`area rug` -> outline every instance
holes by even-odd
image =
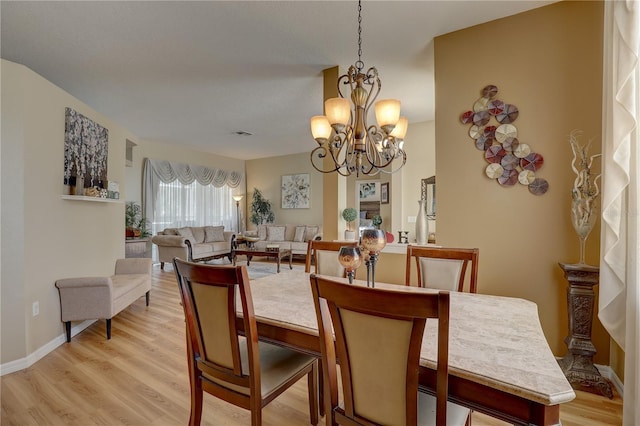
[[[277,265],[275,260],[270,260],[258,261],[252,260],[250,264],[247,268],[247,272],[250,280],[253,280],[267,276],[272,275],[277,273]],[[230,265],[227,259],[218,259],[207,263],[212,264]],[[281,261],[280,267],[281,271],[289,270],[288,260]],[[305,266],[301,264],[297,264],[293,263],[292,268],[296,270],[304,271]],[[246,260],[237,260],[237,266],[246,266]]]

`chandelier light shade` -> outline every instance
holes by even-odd
[[[351,106],[348,99],[340,98],[331,98],[325,101],[325,113],[327,118],[330,125],[339,125],[346,126],[348,122],[351,115]]]
[[[328,140],[331,134],[332,129],[327,116],[315,116],[311,118],[311,128],[314,139],[319,140]]]
[[[361,0],[358,5],[358,59],[355,65],[350,66],[346,74],[339,77],[337,83],[339,97],[326,100],[324,106],[326,115],[311,117],[311,132],[318,145],[311,151],[311,162],[314,168],[323,173],[336,172],[344,176],[375,175],[379,173],[394,173],[406,164],[406,154],[403,148],[405,135],[407,130],[407,119],[400,116],[400,100],[386,99],[375,102],[381,89],[381,83],[376,67],[371,67],[364,73],[364,64],[361,59]],[[368,113],[372,105],[374,106],[377,125],[368,125]],[[341,87],[347,87],[350,92],[348,97],[343,94]],[[327,157],[331,163],[326,162]]]
[[[375,114],[378,125],[387,133],[391,133],[398,122],[400,117],[400,101],[393,99],[387,99],[385,100],[381,100],[375,103]]]

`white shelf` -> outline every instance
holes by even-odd
[[[65,200],[78,201],[98,202],[109,203],[118,203],[122,204],[124,202],[119,199],[113,199],[97,197],[82,196],[70,195],[61,195],[61,198]]]

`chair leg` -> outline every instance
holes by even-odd
[[[318,393],[319,403],[319,416],[325,416],[324,395],[324,385],[323,374],[322,363],[319,359],[318,364],[318,389],[319,395]]]
[[[150,298],[150,290],[145,293],[146,301],[146,306],[149,306]]]
[[[259,409],[252,409],[251,412],[251,425],[254,426],[262,426],[262,412],[261,408],[257,408]]]
[[[106,319],[106,328],[107,340],[110,340],[111,338],[111,318],[107,318],[109,319]]]
[[[203,390],[201,386],[201,382],[197,380],[198,384],[191,383],[191,411],[189,421],[189,426],[200,426],[202,413],[203,401]]]
[[[66,321],[65,323],[66,339],[67,343],[70,343],[71,339],[71,323],[70,321]]]
[[[310,412],[310,421],[312,425],[316,426],[318,423],[318,412],[319,408],[318,403],[318,367],[318,360],[313,365],[312,370],[308,374],[307,378],[308,384],[308,392]]]
[[[166,262],[160,262],[161,268],[161,270],[164,270],[164,263]]]

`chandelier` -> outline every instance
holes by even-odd
[[[343,176],[356,175],[375,175],[379,173],[394,173],[406,164],[406,155],[403,146],[408,123],[406,118],[400,116],[400,100],[386,99],[375,102],[381,88],[381,82],[376,67],[371,67],[365,72],[362,60],[361,17],[361,0],[358,4],[358,61],[348,68],[348,72],[338,78],[337,83],[339,97],[326,100],[324,106],[326,115],[311,117],[311,133],[318,144],[311,152],[311,162],[314,168],[323,173],[336,172]],[[369,109],[374,104],[377,125],[368,125],[367,118]],[[341,86],[349,86],[351,103],[342,93]],[[330,158],[333,163],[327,166],[325,159]]]

